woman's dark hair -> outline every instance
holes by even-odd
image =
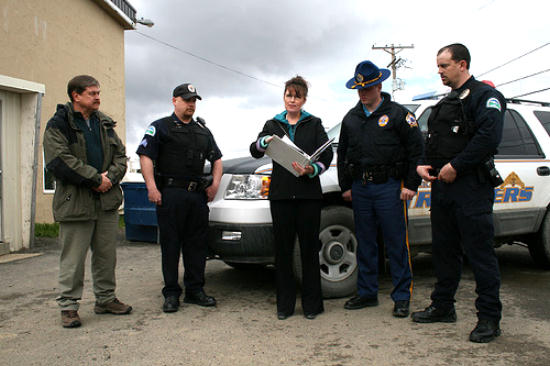
[[[439,50],[437,54],[439,56],[443,52],[448,50],[451,55],[451,59],[456,62],[463,60],[466,62],[467,69],[469,69],[471,60],[470,53],[465,45],[458,43],[454,43],[456,44],[451,44],[444,47]]]
[[[91,86],[95,86],[99,87],[100,85],[98,81],[94,77],[87,75],[80,75],[72,78],[68,83],[67,88],[67,92],[70,99],[72,102],[72,92],[74,91],[78,94],[82,94],[86,88]]]
[[[296,75],[296,76],[285,82],[285,94],[288,89],[291,88],[296,92],[296,96],[299,97],[307,98],[308,89],[308,85],[306,81],[302,76]]]

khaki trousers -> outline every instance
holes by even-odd
[[[60,222],[59,240],[61,247],[59,282],[60,295],[56,300],[59,306],[64,310],[78,310],[79,306],[78,301],[82,297],[86,258],[89,248],[92,252],[91,263],[91,270],[93,282],[93,290],[97,304],[103,304],[112,301],[115,297],[115,290],[116,284],[115,279],[116,251],[118,228],[118,214],[117,210],[109,211],[98,210],[98,220],[67,222]]]

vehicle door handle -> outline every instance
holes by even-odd
[[[537,168],[537,174],[540,176],[549,176],[550,174],[550,168],[546,166],[542,166]]]

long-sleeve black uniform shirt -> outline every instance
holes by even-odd
[[[502,137],[503,124],[506,107],[506,101],[503,95],[499,91],[492,87],[477,80],[472,76],[459,88],[454,91],[460,95],[467,89],[473,90],[470,97],[465,98],[464,109],[465,115],[472,120],[474,129],[474,134],[463,151],[456,156],[450,163],[460,176],[461,173],[473,170],[485,160],[496,152]]]
[[[342,192],[349,190],[353,182],[353,178],[347,166],[352,164],[363,169],[374,166],[394,166],[399,162],[406,163],[404,178],[404,187],[416,191],[422,180],[416,172],[416,166],[423,153],[423,139],[414,114],[403,106],[391,100],[390,94],[382,92],[383,102],[368,118],[364,111],[361,101],[347,113],[342,122],[337,152],[338,156],[337,160],[339,183]]]

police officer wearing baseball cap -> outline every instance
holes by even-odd
[[[506,102],[502,94],[493,87],[475,79],[469,72],[471,58],[468,50],[463,44],[451,44],[440,49],[437,55],[437,66],[443,84],[451,87],[452,91],[433,108],[428,121],[428,138],[426,144],[426,155],[416,171],[425,180],[431,182],[431,220],[433,265],[437,281],[431,296],[431,305],[424,310],[412,313],[412,320],[421,323],[444,322],[455,322],[457,318],[454,305],[456,292],[460,281],[464,254],[468,259],[475,277],[477,298],[476,303],[478,322],[470,334],[470,341],[480,343],[489,342],[499,336],[502,305],[499,299],[500,272],[493,246],[494,227],[493,220],[494,187],[502,183],[494,166],[493,158],[502,135]]]
[[[173,92],[173,98],[180,97],[185,100],[188,100],[194,97],[199,100],[203,100],[202,99],[197,93],[196,89],[193,85],[188,83],[184,83],[176,87]]]
[[[393,316],[406,317],[409,313],[409,305],[412,289],[412,275],[407,234],[407,201],[414,196],[421,181],[415,170],[423,148],[422,137],[414,114],[398,103],[391,101],[390,95],[382,91],[382,82],[390,76],[390,70],[380,69],[370,61],[363,61],[356,66],[354,77],[346,83],[346,88],[357,90],[360,101],[346,114],[342,122],[338,150],[338,177],[344,200],[351,201],[354,213],[356,236],[358,241],[357,256],[358,270],[357,295],[345,303],[345,308],[351,310],[378,305],[378,253],[377,232],[380,228],[389,258],[393,287],[391,297],[394,302]]]
[[[222,174],[221,153],[210,131],[201,118],[193,119],[197,99],[202,100],[192,84],[186,83],[176,87],[173,92],[174,113],[150,124],[137,150],[140,159],[141,169],[148,192],[148,199],[156,204],[162,259],[162,268],[165,286],[162,291],[165,298],[163,312],[176,312],[179,307],[179,298],[183,290],[178,283],[178,271],[180,252],[183,254],[185,295],[184,302],[197,304],[203,306],[216,306],[216,300],[204,292],[204,275],[207,250],[208,209],[207,202],[212,201],[217,192]],[[206,159],[212,165],[212,176],[211,183],[202,175]]]

